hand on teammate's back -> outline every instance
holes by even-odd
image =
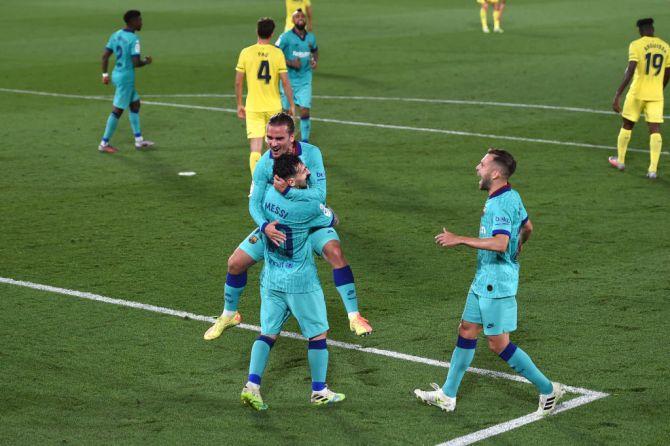
[[[277,246],[279,246],[286,241],[286,235],[282,232],[275,228],[279,221],[273,221],[266,226],[264,230],[265,235]]]

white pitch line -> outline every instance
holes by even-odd
[[[331,123],[355,126],[422,132],[491,139],[544,144],[606,150],[611,151],[617,149],[611,146],[555,140],[490,134],[442,129],[385,124],[312,117],[312,121]],[[109,100],[109,98],[98,96],[93,96],[55,93],[13,89],[0,88],[0,92],[14,93],[88,100]],[[228,108],[150,101],[143,101],[143,104],[169,107],[176,108],[201,110],[231,113],[236,113],[236,110]],[[650,151],[643,149],[629,148],[628,151],[635,152],[647,153]],[[662,155],[670,155],[669,151],[663,151]]]
[[[178,310],[90,293],[31,282],[0,277],[0,283],[76,297],[89,300],[138,309],[177,317],[205,322],[214,323],[216,318]],[[542,419],[539,415],[532,413],[522,417],[495,425],[449,441],[437,446],[464,446],[511,430]],[[448,368],[450,363],[442,361],[381,349],[363,347],[359,345],[328,339],[328,344],[335,347],[363,352],[413,362],[434,366]],[[567,391],[582,395],[558,405],[554,413],[555,414],[584,405],[609,395],[604,393],[582,388],[566,386]],[[519,382],[529,383],[523,377],[495,371],[470,367],[468,371],[472,373]],[[306,340],[303,336],[297,333],[282,331],[281,336],[295,339]],[[260,332],[260,327],[247,324],[239,324],[238,328]]]
[[[608,110],[594,109],[581,107],[561,106],[541,104],[512,103],[508,102],[484,101],[473,100],[441,99],[401,97],[358,96],[327,95],[314,95],[313,97],[317,99],[344,100],[377,101],[400,102],[409,102],[439,104],[466,105],[474,105],[515,108],[549,110],[581,113],[611,115],[618,115],[615,111]],[[143,97],[170,98],[234,98],[235,94],[222,94],[210,93],[190,94],[144,94]],[[663,116],[666,118],[670,118],[670,116]]]

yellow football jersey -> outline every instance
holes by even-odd
[[[645,36],[631,42],[629,49],[629,61],[637,61],[637,66],[634,75],[633,80],[628,93],[638,99],[648,101],[658,101],[663,100],[663,80],[666,67],[670,67],[670,46],[660,38]]]
[[[246,74],[247,93],[245,109],[251,112],[259,112],[272,111],[281,109],[281,102],[279,90],[279,74],[288,72],[283,51],[271,44],[256,44],[242,49],[237,63],[236,71]]]
[[[307,7],[311,7],[311,0],[285,0],[286,6],[286,19],[285,30],[293,28],[292,14],[298,9],[302,9],[303,13],[307,14]]]

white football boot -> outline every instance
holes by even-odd
[[[153,147],[155,143],[153,141],[147,140],[141,137],[139,137],[135,139],[135,147],[138,151],[139,150],[145,149]]]
[[[646,175],[647,178],[652,179],[652,180],[657,178],[657,173],[655,172],[648,172]]]
[[[565,389],[563,385],[559,383],[552,383],[553,387],[553,391],[548,395],[540,394],[538,407],[537,414],[544,416],[548,415],[554,411],[560,398],[565,394]]]
[[[456,398],[448,397],[436,383],[431,383],[431,386],[435,391],[424,391],[416,388],[414,391],[415,396],[424,403],[438,407],[444,411],[450,412],[455,410],[456,402]]]

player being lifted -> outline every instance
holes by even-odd
[[[312,11],[311,0],[285,0],[286,12],[286,16],[285,27],[284,31],[289,31],[294,27],[293,16],[292,18],[294,12],[299,9],[306,13],[307,19],[306,29],[311,32],[313,29],[313,16]]]
[[[326,175],[320,149],[312,144],[295,142],[293,118],[285,113],[281,113],[272,117],[268,123],[266,141],[269,148],[259,161],[253,176],[254,185],[249,204],[249,210],[253,219],[258,226],[235,250],[228,260],[227,276],[224,288],[224,311],[214,324],[204,334],[204,340],[212,340],[218,338],[223,331],[240,323],[241,317],[238,311],[239,300],[247,282],[247,270],[263,258],[265,244],[278,245],[286,241],[286,235],[278,228],[278,222],[267,218],[263,206],[263,198],[268,190],[272,189],[273,179],[278,190],[290,201],[307,201],[321,203],[326,202]],[[312,232],[309,236],[309,241],[313,250],[333,267],[333,281],[347,311],[351,329],[357,336],[365,336],[372,332],[370,325],[359,313],[357,296],[353,273],[342,251],[337,232],[332,228],[325,228]],[[280,179],[275,179],[272,172],[275,159],[284,154],[294,154],[300,157],[311,173],[308,179],[308,189],[292,188]]]
[[[494,32],[499,33],[503,33],[503,29],[501,28],[501,24],[502,16],[505,5],[506,0],[476,0],[481,5],[480,10],[480,17],[482,28],[483,33],[490,33],[489,26],[488,28],[487,13],[489,4],[493,5],[493,12]]]
[[[140,58],[140,42],[136,33],[142,29],[142,19],[140,11],[130,10],[123,15],[126,27],[112,34],[105,47],[102,57],[102,80],[103,84],[109,84],[110,78],[108,71],[110,55],[115,54],[115,64],[111,79],[116,88],[113,103],[113,109],[107,121],[103,137],[99,145],[98,150],[103,153],[115,153],[119,150],[109,144],[116,129],[119,120],[124,110],[130,106],[129,120],[135,137],[135,149],[141,149],[151,147],[155,143],[143,139],[141,131],[139,115],[140,105],[140,98],[135,88],[135,67],[139,68],[152,63],[152,58],[148,56],[144,58]]]
[[[309,240],[310,232],[315,229],[331,227],[338,223],[335,214],[322,203],[315,201],[292,201],[271,187],[263,198],[263,211],[266,219],[276,219],[276,227],[286,236],[284,241],[279,247],[270,242],[264,245],[264,265],[261,277],[261,333],[252,346],[248,380],[241,393],[241,401],[257,410],[267,410],[260,393],[261,381],[271,350],[285,322],[292,313],[297,320],[303,336],[308,338],[308,358],[312,383],[311,404],[319,405],[336,403],[345,400],[345,395],[333,392],[326,385],[329,354],[326,339],[329,328],[323,291],[320,284]],[[274,160],[273,173],[287,182],[291,188],[305,189],[310,172],[297,155],[283,154]]]
[[[632,130],[640,115],[644,112],[650,135],[650,163],[647,174],[648,178],[653,179],[657,178],[657,172],[662,146],[662,139],[660,131],[660,125],[663,121],[664,99],[663,91],[670,78],[670,46],[664,41],[654,35],[653,18],[645,18],[637,21],[637,25],[641,38],[633,41],[629,46],[629,59],[624,78],[615,95],[612,106],[613,110],[622,115],[623,123],[617,142],[617,157],[609,156],[609,163],[621,171],[625,170],[625,157]],[[632,83],[626,97],[622,111],[620,105],[620,97],[632,78]]]
[[[252,176],[257,162],[261,158],[263,141],[267,124],[270,117],[281,111],[281,102],[279,90],[279,82],[280,78],[285,91],[290,92],[289,103],[289,110],[293,116],[295,109],[291,87],[288,79],[285,59],[283,54],[280,50],[270,43],[275,26],[274,20],[267,18],[260,18],[257,23],[257,43],[242,50],[236,66],[235,89],[237,104],[237,114],[240,119],[245,119],[247,135],[250,143],[250,153],[249,164]],[[246,78],[247,89],[246,105],[243,105],[243,85]]]
[[[503,150],[490,149],[475,169],[480,179],[479,188],[489,193],[480,222],[479,238],[472,238],[455,235],[445,229],[435,237],[437,243],[446,248],[464,245],[478,250],[476,274],[469,291],[459,329],[458,339],[451,358],[451,363],[446,381],[442,387],[432,384],[434,391],[414,390],[415,396],[427,404],[436,406],[445,411],[454,411],[456,404],[456,396],[461,381],[474,356],[478,336],[483,329],[489,348],[514,369],[536,386],[540,393],[538,413],[544,415],[551,412],[564,392],[563,386],[548,380],[525,352],[510,341],[510,333],[517,329],[517,305],[515,296],[518,288],[519,264],[517,259],[523,245],[530,237],[532,226],[519,194],[508,183],[508,179],[515,171],[516,163],[511,154]]]
[[[288,76],[293,91],[295,104],[300,108],[300,139],[304,142],[309,142],[311,127],[310,113],[312,96],[312,70],[316,69],[318,60],[318,50],[315,35],[305,29],[306,20],[303,11],[299,9],[293,13],[294,27],[280,36],[275,45],[284,52],[288,69]],[[290,106],[288,99],[284,91],[280,89],[282,100],[282,108],[287,111]]]

